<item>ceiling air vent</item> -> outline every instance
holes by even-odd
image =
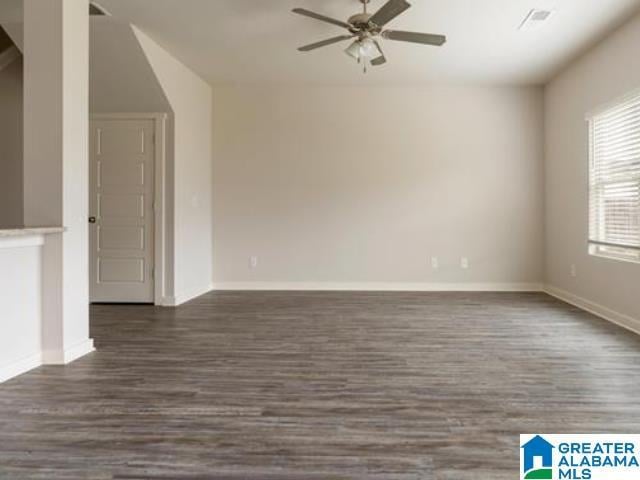
[[[521,30],[529,30],[537,27],[545,23],[552,16],[553,12],[549,10],[536,9],[532,9],[521,24],[519,28]]]
[[[110,16],[110,14],[103,8],[99,5],[93,2],[92,1],[89,5],[89,14],[93,16]]]

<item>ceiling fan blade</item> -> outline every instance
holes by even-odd
[[[391,40],[409,42],[437,46],[442,46],[446,41],[446,37],[442,35],[429,34],[423,33],[389,30],[382,33],[383,37]]]
[[[390,0],[370,18],[370,22],[373,23],[379,27],[382,27],[411,7],[411,5],[405,0]]]
[[[301,47],[298,50],[302,52],[306,52],[342,41],[350,39],[354,37],[354,35],[343,35],[318,42]]]
[[[384,64],[387,62],[386,58],[378,41],[375,41],[375,44],[380,53],[380,56],[372,60],[371,63],[372,66],[379,66]]]
[[[305,9],[300,8],[296,8],[291,11],[297,14],[305,16],[328,23],[348,29],[351,28],[351,25],[345,22],[328,17]]]

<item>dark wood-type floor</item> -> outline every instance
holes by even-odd
[[[640,432],[640,337],[542,294],[324,293],[212,293],[176,310],[133,306],[92,306],[92,333],[99,351],[65,367],[42,367],[0,386],[0,479],[151,479],[312,480],[363,479],[512,480],[518,476],[519,433]]]

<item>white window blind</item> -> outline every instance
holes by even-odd
[[[640,93],[590,118],[589,122],[590,134],[590,221],[589,247],[592,254],[640,262]]]

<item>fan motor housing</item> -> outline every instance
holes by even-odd
[[[360,33],[367,32],[374,35],[380,33],[380,29],[373,25],[370,21],[372,14],[366,13],[359,13],[352,16],[348,19],[348,23],[353,27],[349,30],[355,34]]]
[[[359,13],[354,15],[349,18],[348,23],[349,23],[355,26],[365,26],[369,24],[369,21],[372,16],[371,14],[367,13]]]

